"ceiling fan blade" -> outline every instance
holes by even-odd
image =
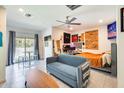
[[[81,25],[81,23],[70,23],[70,25]]]
[[[67,23],[62,21],[56,20],[58,22],[65,23],[65,24]]]
[[[78,19],[74,17],[68,22],[70,23],[75,20]]]

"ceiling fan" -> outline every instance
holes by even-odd
[[[70,27],[70,25],[81,25],[81,23],[73,23],[73,21],[74,21],[78,18],[74,17],[70,19],[70,16],[66,16],[66,18],[65,22],[57,20],[55,21],[62,23],[69,25],[67,26]]]

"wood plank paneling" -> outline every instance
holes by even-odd
[[[85,48],[88,49],[98,50],[98,30],[93,30],[95,31],[91,31],[85,32]]]
[[[84,41],[84,33],[82,33],[81,36],[81,41]]]

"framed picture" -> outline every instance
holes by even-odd
[[[0,47],[2,47],[2,32],[0,32]]]
[[[72,42],[78,42],[78,34],[74,34],[76,35],[72,35]]]
[[[124,32],[124,8],[121,8],[120,12],[121,12],[120,16],[121,14],[121,32]]]
[[[117,35],[116,30],[116,21],[112,22],[111,24],[107,25],[108,35],[108,39],[116,39],[116,33]]]
[[[68,33],[64,33],[64,43],[70,43],[70,34]]]

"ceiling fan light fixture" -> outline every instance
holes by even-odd
[[[103,23],[103,20],[101,19],[100,18],[99,23]]]
[[[17,10],[23,13],[24,11],[24,9],[22,8],[20,8]]]

